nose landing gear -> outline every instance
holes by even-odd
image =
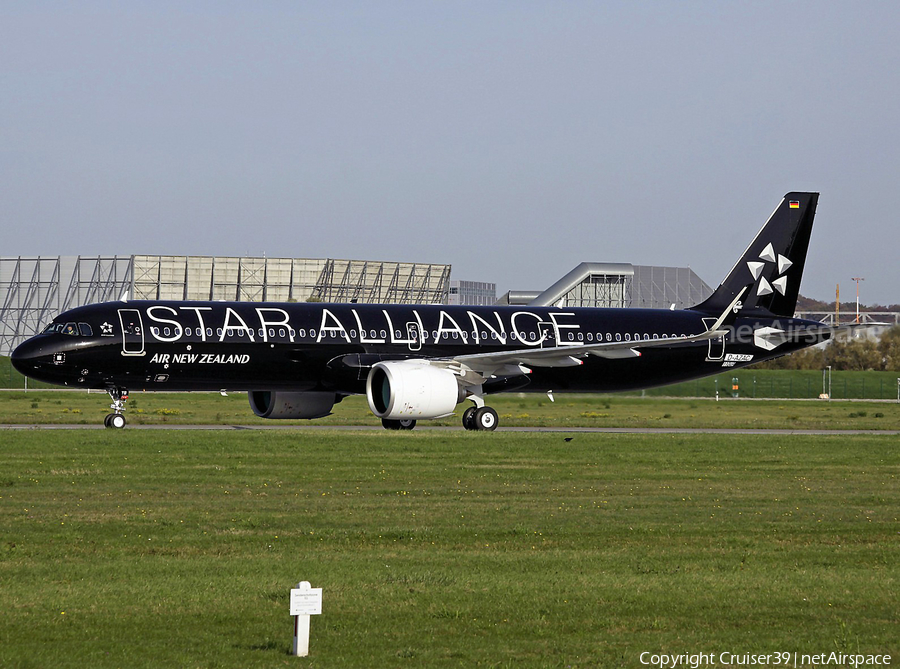
[[[104,427],[111,428],[120,429],[124,428],[127,422],[123,414],[128,397],[128,390],[123,388],[114,387],[107,390],[112,400],[110,407],[114,411],[105,417],[104,422]]]

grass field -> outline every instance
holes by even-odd
[[[722,428],[839,429],[883,430],[900,429],[900,404],[889,402],[750,400],[683,400],[648,397],[644,398],[607,395],[558,395],[553,403],[544,395],[525,394],[491,395],[490,404],[498,411],[501,426],[539,427]],[[224,397],[216,393],[132,393],[126,414],[130,424],[274,425],[279,424],[319,425],[380,425],[380,420],[371,415],[364,397],[352,397],[335,406],[333,416],[312,421],[275,421],[257,418],[250,409],[246,394],[240,393]],[[27,392],[0,392],[0,423],[85,424],[101,425],[109,409],[109,398],[103,393],[32,391]],[[446,425],[461,427],[459,415],[435,421],[422,421],[421,425]]]
[[[637,667],[640,652],[856,652],[900,655],[900,534],[897,438],[881,436],[846,437],[574,434],[496,433],[283,432],[81,431],[0,432],[0,665],[7,667]],[[288,590],[303,578],[324,589],[324,613],[312,620],[311,656],[304,661],[288,656],[293,628],[288,613]]]

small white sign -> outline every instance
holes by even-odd
[[[292,589],[290,592],[290,615],[294,616],[303,615],[318,615],[322,613],[322,588],[311,588],[307,582],[304,582],[305,588],[299,589]]]

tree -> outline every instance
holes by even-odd
[[[895,326],[883,333],[878,346],[879,351],[882,357],[882,369],[892,371],[900,371],[900,326]]]

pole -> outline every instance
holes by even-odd
[[[310,615],[295,615],[295,626],[294,637],[292,647],[292,655],[300,657],[305,657],[309,655],[309,643],[310,621]]]
[[[850,280],[854,280],[856,283],[856,323],[860,323],[859,302],[859,286],[860,282],[866,280],[862,277],[854,277]]]
[[[836,284],[836,289],[835,312],[835,325],[840,326],[840,293],[839,284]]]

